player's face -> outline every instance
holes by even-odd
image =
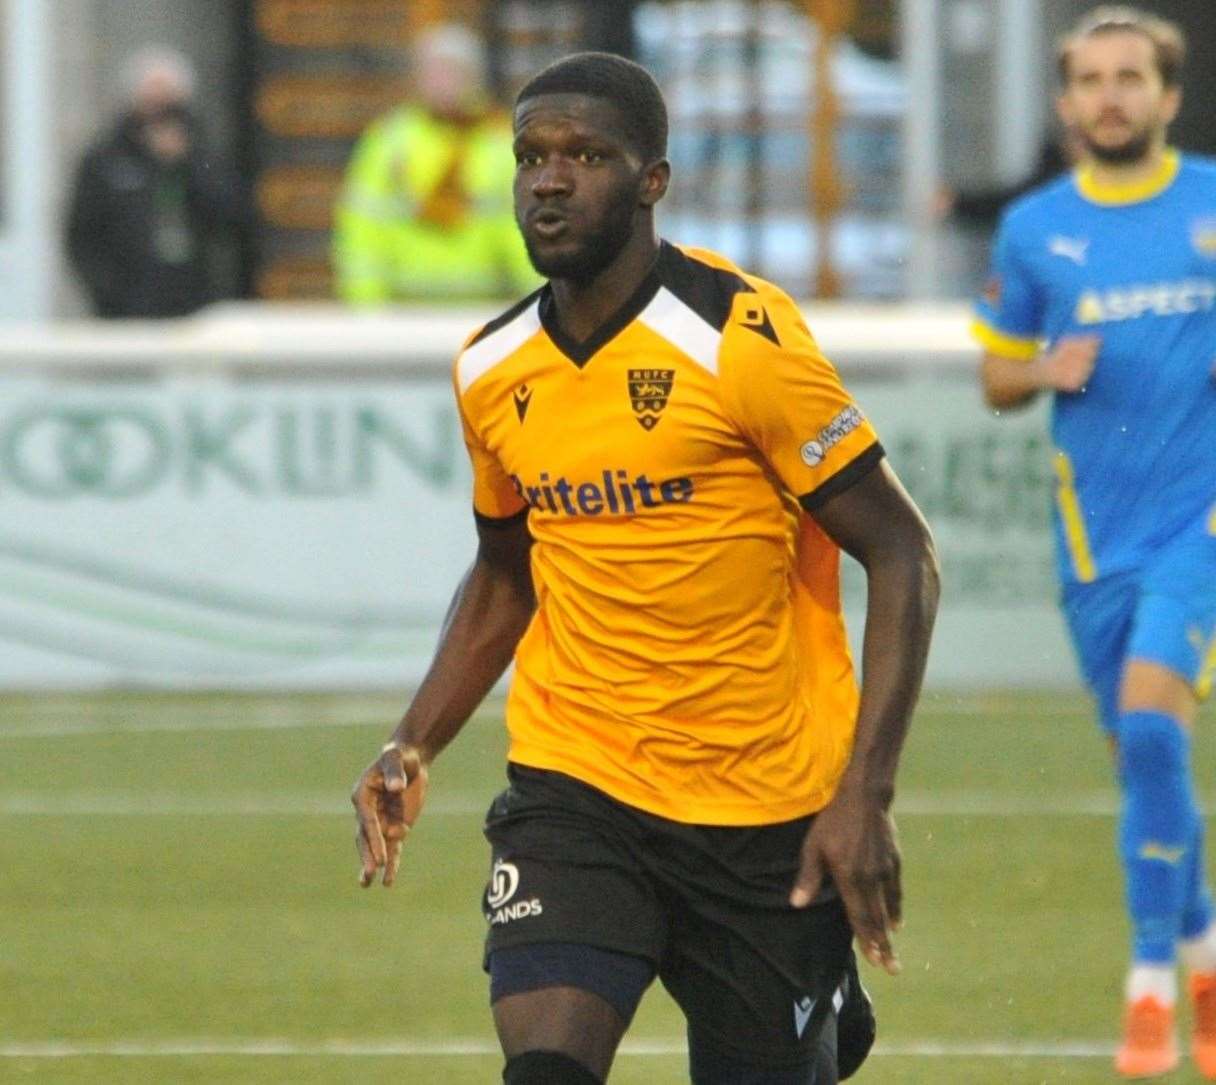
[[[1139,161],[1164,140],[1165,129],[1175,116],[1181,100],[1178,88],[1165,88],[1157,65],[1154,45],[1145,35],[1132,31],[1118,31],[1087,36],[1074,44],[1069,57],[1068,80],[1058,104],[1064,123],[1076,131],[1086,151],[1102,162],[1127,163]]]
[[[515,215],[532,263],[540,275],[586,283],[610,265],[636,231],[642,227],[641,212],[659,199],[666,184],[665,163],[644,164],[628,137],[615,106],[600,99],[578,94],[551,94],[528,99],[516,110],[514,147],[517,166],[514,187]]]

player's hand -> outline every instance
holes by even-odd
[[[902,917],[901,864],[894,823],[884,803],[842,789],[815,817],[803,843],[800,866],[789,901],[795,907],[806,907],[816,898],[827,875],[834,881],[861,951],[868,961],[894,975],[901,967],[892,943],[892,933],[899,927]]]
[[[427,785],[427,769],[416,748],[391,742],[383,748],[379,757],[368,766],[354,786],[351,797],[357,820],[356,843],[362,866],[359,882],[364,889],[370,886],[378,870],[383,869],[382,883],[386,888],[393,884],[398,870],[403,842],[421,812]]]
[[[1080,391],[1088,381],[1093,371],[1101,342],[1100,337],[1095,335],[1062,337],[1041,361],[1041,374],[1046,387],[1059,391],[1073,393]]]

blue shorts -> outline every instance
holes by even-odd
[[[1107,576],[1088,584],[1070,584],[1063,590],[1062,605],[1085,680],[1097,699],[1100,722],[1107,733],[1113,733],[1118,719],[1119,690],[1126,661],[1141,660],[1163,665],[1194,684],[1200,696],[1208,695],[1216,665],[1216,537],[1207,516],[1152,555],[1140,568]]]

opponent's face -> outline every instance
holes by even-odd
[[[666,162],[644,163],[628,136],[616,107],[607,101],[581,94],[552,94],[526,99],[515,113],[515,213],[531,262],[542,276],[586,282],[612,263],[634,234],[648,224],[644,214],[665,193],[668,173]]]
[[[1145,157],[1152,147],[1163,141],[1166,128],[1177,113],[1181,98],[1178,87],[1167,88],[1162,81],[1151,39],[1135,31],[1114,31],[1084,37],[1073,45],[1069,57],[1067,82],[1057,104],[1064,123],[1075,130],[1087,151],[1100,161],[1129,164]]]

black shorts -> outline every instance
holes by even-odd
[[[490,806],[484,832],[492,847],[492,869],[482,906],[489,924],[486,952],[537,943],[581,944],[631,955],[647,961],[687,1016],[690,1044],[765,1066],[799,1066],[814,1058],[816,1043],[849,960],[852,936],[842,905],[830,885],[808,909],[794,910],[788,903],[810,817],[758,827],[720,827],[683,824],[642,812],[564,774],[509,765],[510,786]]]

